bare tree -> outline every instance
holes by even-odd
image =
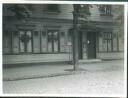
[[[78,25],[79,17],[87,18],[86,14],[87,15],[91,15],[90,14],[89,8],[93,6],[91,5],[85,4],[87,5],[74,4],[73,7],[74,8],[73,15],[73,33],[72,38],[73,48],[72,46],[73,50],[73,62],[74,68],[72,69],[77,70],[78,68],[78,58],[79,60],[78,56],[79,52],[78,54],[78,31],[79,33],[78,29]]]
[[[23,20],[29,17],[30,17],[29,9],[24,5],[22,4],[18,5],[20,4],[11,4],[7,9],[14,13],[14,16],[18,19]]]

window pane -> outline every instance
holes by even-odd
[[[102,51],[102,42],[103,42],[101,38],[99,38],[99,51]]]
[[[66,47],[67,48],[69,47],[65,45],[67,44],[66,43],[69,41],[67,40],[66,39],[65,32],[60,32],[60,51],[62,52],[66,52]],[[68,50],[70,49],[67,49],[67,51]],[[67,41],[67,42],[66,42],[66,41]]]
[[[3,53],[6,54],[11,53],[11,32],[6,32],[8,31],[4,32],[3,37]]]
[[[34,53],[39,53],[40,51],[40,35],[38,31],[35,31],[33,35],[33,49]]]
[[[13,40],[12,38],[13,42],[13,53],[19,53],[19,36],[18,32],[13,32]]]
[[[52,40],[53,40],[52,36],[52,32],[48,32],[48,52],[52,52],[53,48],[52,50],[53,42]]]
[[[112,10],[111,6],[112,7],[111,5],[100,5],[99,9],[100,13],[104,15],[107,14],[111,14]]]
[[[102,50],[105,52],[107,51],[107,40],[103,40]]]
[[[117,51],[117,35],[115,31],[113,34],[113,51]]]
[[[119,40],[118,38],[119,42],[119,51],[124,51],[124,42],[123,35],[119,35]]]
[[[54,40],[54,52],[58,52],[58,32],[53,32]]]
[[[32,52],[32,45],[31,38],[32,36],[31,31],[27,31],[26,34],[26,36],[28,36],[27,48],[27,52]]]
[[[26,52],[24,53],[32,52],[32,43],[31,38],[32,36],[31,31],[20,31],[20,52],[24,52],[22,53]]]
[[[108,40],[108,51],[112,51],[111,42],[111,40]]]
[[[46,32],[42,32],[41,37],[41,51],[43,52],[47,52],[47,41]]]
[[[58,38],[59,40],[58,32],[59,31],[48,31],[48,52],[58,52],[58,47],[59,41]]]
[[[24,41],[23,37],[25,33],[24,31],[20,31],[20,52],[25,52]]]

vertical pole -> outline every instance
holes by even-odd
[[[73,16],[73,37],[72,35],[73,39],[72,37],[73,41],[73,60],[74,70],[77,70],[78,68],[78,19],[79,5],[78,4],[74,4],[73,7],[74,7]]]

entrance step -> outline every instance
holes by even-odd
[[[103,61],[100,59],[88,59],[86,60],[79,60],[80,65],[81,64],[88,63],[95,63]]]

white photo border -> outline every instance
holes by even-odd
[[[75,97],[73,96],[77,97],[125,97],[127,96],[127,24],[128,20],[127,22],[128,10],[128,3],[126,2],[104,2],[98,1],[100,2],[88,1],[31,1],[27,0],[29,1],[25,0],[27,1],[21,0],[2,0],[2,2],[0,2],[0,35],[1,33],[0,38],[0,63],[1,61],[0,65],[1,63],[0,68],[0,96],[11,97],[17,96],[30,97],[44,97],[42,96],[49,97],[47,96],[52,97],[56,96],[63,97]],[[124,63],[125,61],[124,66],[124,72],[125,82],[124,80],[125,84],[125,95],[119,96],[121,95],[116,94],[108,96],[110,95],[106,94],[108,95],[103,94],[105,95],[98,95],[100,94],[94,95],[93,94],[91,95],[86,94],[87,95],[85,96],[85,94],[82,95],[80,94],[81,95],[76,94],[72,95],[67,94],[69,95],[61,94],[3,94],[3,83],[2,79],[3,75],[2,68],[2,5],[5,3],[13,3],[20,4],[18,3],[23,4],[104,4],[119,5],[124,5]]]

